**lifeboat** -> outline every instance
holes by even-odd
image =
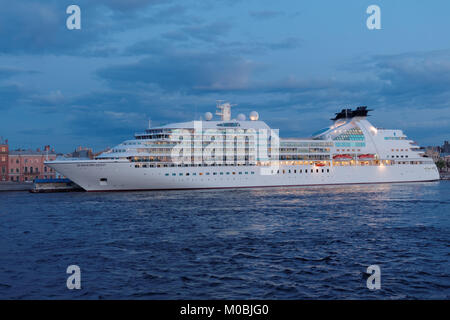
[[[364,158],[369,159],[374,159],[375,157],[375,155],[371,154],[361,154],[363,155],[359,155],[358,158],[360,159]]]
[[[322,163],[316,163],[315,166],[319,167],[323,167],[326,165]]]
[[[340,160],[340,159],[344,159],[349,160],[347,159],[352,159],[354,158],[350,155],[346,154],[341,154],[333,156],[333,159]]]

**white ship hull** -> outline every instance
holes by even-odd
[[[133,162],[117,160],[88,160],[84,161],[57,161],[49,162],[48,165],[67,177],[87,191],[155,190],[182,189],[236,188],[251,187],[296,186],[378,183],[421,182],[439,180],[439,175],[434,163],[412,165],[398,164],[386,166],[337,166],[317,167],[313,165],[282,165],[279,169],[279,173],[265,174],[263,167],[255,166],[232,166],[174,167],[136,168]]]

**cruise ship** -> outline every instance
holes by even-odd
[[[57,159],[45,163],[87,191],[154,190],[187,189],[238,188],[328,185],[419,182],[439,180],[438,170],[431,158],[426,157],[415,142],[407,138],[402,130],[376,128],[367,120],[369,110],[365,106],[339,111],[332,119],[331,125],[306,138],[281,138],[278,131],[269,127],[265,122],[260,120],[257,112],[253,110],[247,118],[243,113],[232,119],[230,103],[219,102],[217,106],[216,118],[208,111],[202,120],[168,124],[163,126],[151,127],[101,154],[92,160]]]

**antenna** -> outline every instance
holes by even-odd
[[[152,128],[151,127],[151,119],[148,119],[148,129]]]
[[[218,109],[215,114],[221,116],[221,120],[224,121],[230,121],[231,117],[231,109],[232,105],[229,103],[228,102],[220,103],[224,101],[225,100],[217,100],[216,104],[216,108]]]

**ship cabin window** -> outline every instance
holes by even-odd
[[[237,172],[232,172],[233,175],[237,174],[235,173]]]
[[[172,176],[176,176],[176,173],[172,173]]]
[[[316,169],[316,173],[320,172],[319,171],[319,169]]]
[[[186,172],[186,176],[189,176],[191,174],[187,173]]]
[[[301,170],[300,168],[299,173],[302,173],[302,169]]]
[[[291,170],[289,168],[288,173],[291,173]]]
[[[251,172],[251,174],[255,174],[255,172]]]
[[[295,168],[294,173],[297,173],[297,170]]]
[[[239,175],[242,175],[242,172],[239,172]]]
[[[184,173],[179,173],[179,176],[182,176],[183,174]]]
[[[309,170],[305,169],[305,173],[309,172],[307,171]]]
[[[213,175],[217,175],[217,172],[213,172]]]
[[[198,174],[194,172],[193,175],[194,176],[196,176]]]
[[[285,174],[285,170],[283,170],[283,174]]]
[[[245,174],[248,174],[248,172],[245,172]]]
[[[328,174],[329,173],[329,169],[327,169]]]
[[[223,175],[225,173],[221,172],[220,171],[220,175]]]
[[[107,178],[100,178],[100,181],[103,182],[107,182]]]
[[[231,172],[226,172],[227,175],[231,174],[229,173]]]
[[[169,176],[169,173],[166,173],[165,176]]]
[[[322,173],[324,173],[324,169],[322,169]]]
[[[210,175],[209,171],[208,173],[207,171],[206,175]]]

